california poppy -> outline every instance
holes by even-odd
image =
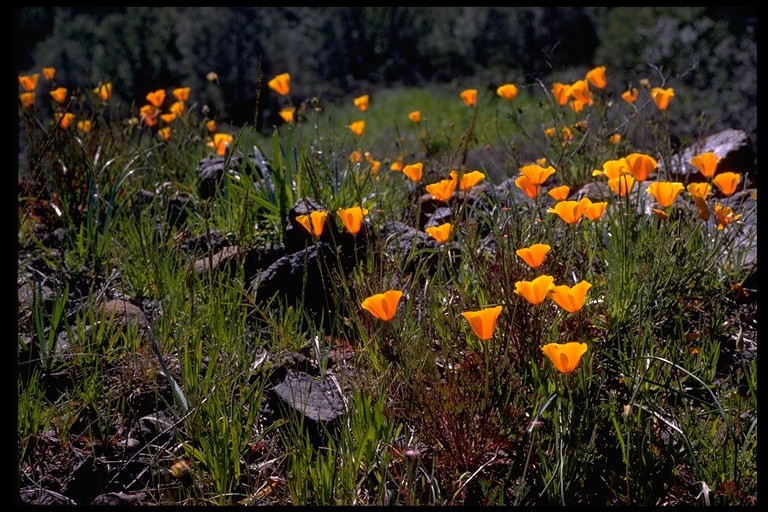
[[[233,138],[231,135],[223,133],[215,133],[209,143],[209,146],[213,147],[215,152],[219,156],[224,156],[228,147],[233,142]]]
[[[723,207],[721,203],[717,202],[714,209],[718,224],[717,229],[722,230],[732,222],[738,220],[742,216],[741,214],[735,215],[731,207],[729,206]]]
[[[310,214],[298,215],[295,220],[304,227],[312,236],[320,237],[322,233],[327,215],[327,210],[311,211]]]
[[[519,169],[522,174],[529,178],[530,182],[535,185],[542,185],[547,179],[547,178],[556,172],[553,166],[549,166],[545,168],[535,164],[525,165]]]
[[[58,103],[62,104],[66,101],[67,97],[67,89],[63,87],[59,87],[49,92],[51,96]]]
[[[524,192],[529,198],[534,199],[538,197],[540,189],[540,185],[536,185],[532,183],[530,179],[526,175],[521,175],[515,179],[514,184]]]
[[[561,186],[555,187],[549,190],[548,194],[557,201],[562,201],[566,200],[568,196],[571,188],[567,185],[563,185]]]
[[[720,159],[714,152],[706,152],[694,156],[690,159],[690,163],[698,169],[705,178],[711,178],[715,172]]]
[[[368,109],[369,103],[369,95],[363,95],[353,99],[354,104],[360,111],[364,112]]]
[[[361,303],[362,308],[368,311],[374,316],[384,321],[388,321],[392,319],[396,313],[398,304],[404,292],[397,290],[390,290],[386,292],[370,296]]]
[[[66,130],[70,127],[72,123],[75,119],[75,115],[69,112],[63,113],[65,114],[58,113],[54,116],[59,123],[59,127]]]
[[[552,208],[548,208],[548,212],[557,214],[562,220],[569,224],[575,224],[579,222],[585,209],[592,204],[590,199],[584,198],[579,201],[572,200],[560,201]]]
[[[177,100],[169,106],[169,111],[178,117],[182,116],[185,112],[186,108],[184,101]]]
[[[465,104],[469,106],[473,106],[476,104],[477,94],[477,89],[467,89],[462,91],[460,95],[461,99],[463,100]]]
[[[562,308],[571,313],[576,313],[582,308],[585,300],[586,293],[592,285],[588,282],[583,280],[572,287],[565,285],[552,286],[549,293],[551,298]]]
[[[630,175],[623,175],[618,177],[609,179],[608,181],[608,185],[614,193],[618,194],[621,197],[626,197],[629,192],[633,188],[634,184],[634,177]]]
[[[625,159],[630,168],[630,171],[635,180],[640,181],[645,181],[648,177],[657,167],[657,161],[652,157],[648,155],[640,153],[633,153],[625,157]]]
[[[549,275],[542,275],[531,281],[519,281],[515,283],[515,293],[521,296],[533,305],[537,305],[543,302],[546,298],[550,288],[554,280],[554,277]]]
[[[31,75],[19,75],[18,79],[20,84],[25,91],[30,92],[34,91],[37,85],[39,74],[36,73]]]
[[[587,350],[587,344],[578,342],[569,342],[564,344],[552,343],[546,345],[542,347],[542,351],[546,354],[557,370],[564,374],[569,374],[576,368],[582,356]]]
[[[152,105],[158,108],[161,108],[166,96],[166,93],[164,89],[160,89],[149,93],[146,96],[147,101]]]
[[[286,96],[290,93],[290,75],[287,73],[283,73],[278,75],[273,78],[268,82],[268,86],[279,95]]]
[[[602,170],[594,170],[592,173],[593,176],[603,175],[610,180],[610,179],[617,178],[624,175],[631,175],[631,168],[628,162],[624,157],[619,159],[609,160],[604,163]]]
[[[452,227],[451,223],[445,223],[438,226],[433,226],[425,228],[425,231],[436,240],[441,243],[447,242],[450,237]]]
[[[509,102],[513,101],[516,97],[518,93],[518,88],[513,84],[508,83],[498,87],[496,93],[505,100]]]
[[[351,123],[348,127],[353,133],[358,136],[362,136],[364,132],[365,128],[365,121],[363,120],[359,120]]]
[[[164,140],[169,140],[171,136],[171,128],[169,127],[166,127],[159,129],[157,133]]]
[[[449,200],[456,186],[456,181],[452,179],[446,179],[426,186],[426,191],[431,194],[436,200],[445,202]]]
[[[54,77],[56,70],[55,68],[51,67],[46,67],[42,68],[42,73],[46,80],[48,81],[52,81]]]
[[[587,72],[586,77],[591,84],[598,89],[603,89],[607,86],[606,73],[606,66],[600,66],[594,68]]]
[[[587,80],[578,80],[571,85],[568,89],[568,95],[573,98],[581,102],[585,105],[593,105],[594,101],[592,98],[591,93]]]
[[[354,235],[358,233],[361,228],[363,217],[368,214],[368,210],[358,206],[337,210],[337,214],[341,219],[347,230]]]
[[[107,101],[111,98],[112,94],[112,86],[111,82],[102,84],[92,90],[98,95],[102,101]]]
[[[407,176],[414,182],[417,182],[421,180],[423,171],[423,164],[419,162],[415,163],[406,165],[402,168],[402,172]]]
[[[617,133],[613,133],[609,138],[609,142],[615,145],[619,144],[621,141],[621,135]]]
[[[490,307],[475,311],[466,311],[461,314],[469,323],[473,331],[481,340],[486,341],[490,339],[493,335],[498,317],[502,309],[501,305],[493,307]]]
[[[404,170],[404,166],[402,157],[399,157],[393,161],[390,166],[390,170],[395,171],[402,171]]]
[[[421,112],[417,110],[418,111],[413,111],[408,114],[409,119],[413,122],[417,124],[420,123],[421,119]]]
[[[712,181],[725,196],[731,196],[735,192],[740,180],[741,176],[739,173],[729,172],[724,172],[715,176]]]
[[[684,190],[684,184],[677,182],[653,182],[646,191],[655,197],[658,203],[664,208],[671,206],[680,191]]]
[[[537,268],[541,266],[546,255],[552,248],[548,244],[537,243],[530,246],[516,250],[516,254],[528,265],[533,268]]]
[[[637,88],[632,88],[624,92],[620,95],[622,99],[629,103],[634,103],[637,101],[639,94]]]
[[[475,170],[468,173],[464,173],[458,183],[460,190],[466,191],[478,183],[485,178],[485,174],[477,170]],[[458,179],[458,173],[455,171],[451,171],[450,175],[454,180]]]
[[[658,87],[654,87],[656,88],[651,89],[651,97],[659,110],[663,111],[667,109],[671,100],[674,96],[674,91],[672,87],[665,89]]]
[[[88,133],[90,131],[92,124],[90,120],[82,120],[77,122],[77,126],[78,130],[84,133]]]
[[[601,218],[607,206],[608,202],[593,202],[586,207],[583,212],[583,215],[592,221],[596,221]]]
[[[563,106],[568,102],[569,98],[569,91],[570,85],[557,82],[553,84],[551,91],[552,92],[556,102],[558,105]]]
[[[189,99],[190,87],[181,87],[173,89],[172,93],[175,98],[179,101],[185,102]]]
[[[287,123],[291,123],[294,119],[295,108],[293,107],[288,107],[280,110],[278,113],[283,120]]]
[[[28,108],[33,107],[35,100],[35,92],[24,92],[19,95],[20,101],[23,107]]]
[[[160,114],[160,119],[166,123],[167,124],[168,124],[175,120],[177,116],[176,115],[175,113],[172,112],[168,113]]]
[[[207,121],[206,122],[206,128],[209,133],[212,133],[216,131],[216,121],[212,119]]]

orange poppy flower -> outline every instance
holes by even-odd
[[[436,200],[445,202],[449,200],[456,186],[456,181],[452,179],[446,179],[426,186],[426,191],[431,194]]]
[[[621,197],[626,197],[629,192],[633,188],[635,179],[630,175],[623,175],[616,178],[608,179],[608,185],[614,193],[618,194]]]
[[[185,112],[186,108],[184,101],[179,100],[171,104],[169,111],[178,117],[182,116]]]
[[[674,91],[672,87],[665,89],[658,87],[654,87],[656,88],[651,89],[651,97],[659,110],[663,111],[667,109],[671,100],[674,96]]]
[[[271,79],[268,83],[269,88],[276,92],[278,94],[283,96],[287,96],[290,92],[290,75],[287,73],[283,73],[278,75]]]
[[[571,108],[574,113],[578,113],[582,111],[585,105],[585,103],[577,99],[576,99],[569,101],[569,104]]]
[[[46,67],[42,68],[42,73],[46,80],[48,81],[52,81],[54,77],[56,70],[55,68],[51,67]]]
[[[402,157],[397,157],[399,158],[395,159],[390,166],[390,170],[398,172],[404,170],[404,166],[403,162]]]
[[[24,92],[19,95],[20,101],[23,107],[28,108],[33,107],[35,100],[35,92]]]
[[[731,207],[723,207],[721,203],[717,202],[714,209],[718,224],[717,229],[722,230],[731,223],[737,220],[742,216],[741,214],[735,215]]]
[[[698,169],[705,178],[710,178],[714,175],[720,159],[714,152],[707,152],[694,156],[690,159],[690,163]]]
[[[461,92],[460,96],[464,103],[469,106],[473,106],[476,104],[477,94],[477,89],[468,89]]]
[[[538,197],[540,190],[540,185],[534,185],[527,176],[522,175],[515,179],[514,184],[524,192],[529,198],[534,199]]]
[[[68,112],[63,114],[59,113],[56,113],[55,118],[59,123],[59,127],[66,130],[70,127],[72,123],[75,119],[75,114]]]
[[[214,148],[216,155],[221,156],[225,155],[228,147],[232,144],[233,138],[231,135],[223,133],[215,133],[209,145]]]
[[[417,110],[418,111],[413,111],[408,114],[409,119],[413,122],[417,124],[420,123],[421,119],[421,112]]]
[[[368,109],[369,103],[369,95],[363,95],[353,99],[354,104],[360,111],[364,112]]]
[[[565,285],[552,286],[549,293],[551,298],[562,308],[571,313],[576,313],[582,308],[585,300],[586,293],[592,285],[588,282],[583,280],[572,287]]]
[[[634,103],[637,101],[639,94],[637,88],[632,88],[624,92],[620,95],[622,99],[629,103]]]
[[[520,172],[528,178],[533,185],[542,185],[548,178],[550,176],[556,172],[552,165],[545,168],[535,164],[527,165],[520,168]]]
[[[404,292],[397,290],[390,290],[386,292],[370,296],[361,303],[362,308],[368,311],[377,318],[384,321],[389,321],[395,316],[399,302]]]
[[[648,177],[657,167],[657,161],[653,158],[651,156],[639,153],[633,153],[625,157],[625,159],[629,166],[632,176],[638,181],[645,181]]]
[[[508,83],[500,86],[496,89],[497,94],[505,100],[509,102],[513,101],[516,97],[518,93],[518,88],[513,84]]]
[[[112,83],[108,82],[100,85],[92,90],[98,95],[102,101],[108,101],[112,96]]]
[[[304,227],[312,236],[320,237],[322,233],[327,215],[327,211],[322,210],[318,211],[313,211],[306,215],[300,215],[296,217],[296,221]]]
[[[538,243],[525,248],[516,249],[516,254],[528,265],[533,268],[538,268],[543,264],[543,260],[548,252],[551,250],[551,246],[546,244]]]
[[[488,341],[493,335],[498,317],[503,307],[499,305],[500,306],[490,307],[475,311],[468,311],[462,312],[462,316],[467,320],[475,334],[483,341]]]
[[[600,66],[594,68],[587,72],[586,77],[589,82],[597,89],[603,89],[607,86],[606,71],[606,66]]]
[[[216,131],[216,121],[214,120],[208,120],[206,123],[206,128],[209,133],[212,133]]]
[[[575,369],[584,353],[587,351],[587,344],[578,342],[569,342],[564,344],[552,343],[545,345],[541,349],[554,365],[557,370],[563,374],[569,374]]]
[[[604,213],[608,203],[606,202],[598,202],[589,204],[584,210],[583,215],[592,221],[596,221],[600,219]]]
[[[159,129],[157,133],[164,140],[169,140],[171,136],[171,128],[169,127],[166,127]]]
[[[190,87],[181,87],[173,89],[172,94],[178,101],[185,102],[189,99]]]
[[[705,199],[708,197],[711,192],[711,184],[704,182],[696,182],[694,183],[690,183],[687,187],[688,193],[692,196],[699,196]]]
[[[353,235],[358,233],[361,228],[363,217],[368,214],[368,210],[358,206],[337,210],[337,214],[341,219],[347,230]]]
[[[417,182],[421,180],[423,172],[423,164],[419,162],[415,163],[406,165],[402,168],[402,172],[407,176],[414,182]]]
[[[544,130],[544,135],[548,138],[554,137],[556,134],[556,129],[553,127],[549,127]]]
[[[569,98],[569,91],[570,85],[557,82],[553,84],[551,91],[553,93],[555,100],[558,105],[563,106],[568,102]]]
[[[684,184],[677,182],[653,182],[646,191],[655,197],[658,203],[664,208],[671,206],[680,191],[684,190]]]
[[[585,105],[594,105],[594,100],[592,99],[591,92],[587,80],[578,80],[571,85],[568,89],[568,96],[572,98],[581,102]]]
[[[519,281],[515,283],[515,293],[521,296],[534,305],[541,304],[546,298],[555,278],[549,275],[542,275],[531,281]]]
[[[451,223],[445,223],[438,226],[433,226],[425,228],[425,230],[429,235],[440,243],[446,243],[450,237],[452,227]]]
[[[735,192],[740,181],[741,176],[739,173],[729,172],[724,172],[715,176],[712,181],[725,196],[730,196]]]
[[[584,198],[579,201],[572,200],[560,201],[552,208],[548,208],[548,212],[557,214],[562,220],[569,224],[575,224],[580,221],[585,209],[592,204],[590,199]]]
[[[20,84],[25,91],[30,92],[34,91],[36,87],[40,75],[36,73],[31,75],[19,75],[18,79]]]
[[[616,145],[620,143],[621,141],[621,135],[617,133],[613,133],[609,138],[609,142],[612,144]]]
[[[549,190],[548,194],[557,201],[562,201],[566,200],[568,196],[571,188],[567,185],[563,185],[561,186],[555,187]]]
[[[82,120],[77,122],[77,126],[78,130],[84,133],[88,133],[90,131],[92,124],[90,120]]]
[[[67,97],[67,89],[63,87],[58,87],[49,93],[54,100],[62,105],[66,101]]]
[[[175,120],[176,118],[176,114],[174,113],[166,113],[164,114],[160,114],[160,118],[164,123],[168,124]]]
[[[460,190],[464,191],[468,190],[485,178],[485,174],[477,170],[468,173],[464,173],[458,183]],[[452,171],[449,173],[452,179],[456,180],[458,179],[458,175],[457,171]]]
[[[603,175],[610,180],[625,175],[632,175],[632,169],[625,157],[620,159],[610,160],[604,162],[602,170],[594,170],[592,174],[594,176]]]
[[[362,136],[364,132],[365,128],[365,121],[363,120],[359,120],[351,123],[348,127],[354,134],[358,136]]]
[[[164,89],[160,89],[149,93],[146,96],[147,101],[152,105],[158,108],[161,108],[166,96],[166,93]]]
[[[287,123],[291,123],[294,119],[295,109],[294,107],[288,107],[280,110],[278,113],[283,120]]]

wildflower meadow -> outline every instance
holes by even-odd
[[[340,505],[757,505],[756,186],[753,173],[729,164],[724,152],[670,139],[669,121],[685,98],[659,70],[632,84],[617,70],[598,65],[559,83],[530,78],[504,83],[457,82],[460,86],[365,88],[336,101],[293,94],[302,69],[285,69],[252,85],[280,106],[279,121],[266,133],[222,121],[183,83],[159,83],[142,97],[119,102],[109,78],[89,84],[59,83],[53,66],[19,74],[17,440],[17,490],[22,502],[44,504]],[[285,394],[306,393],[295,404]]]

